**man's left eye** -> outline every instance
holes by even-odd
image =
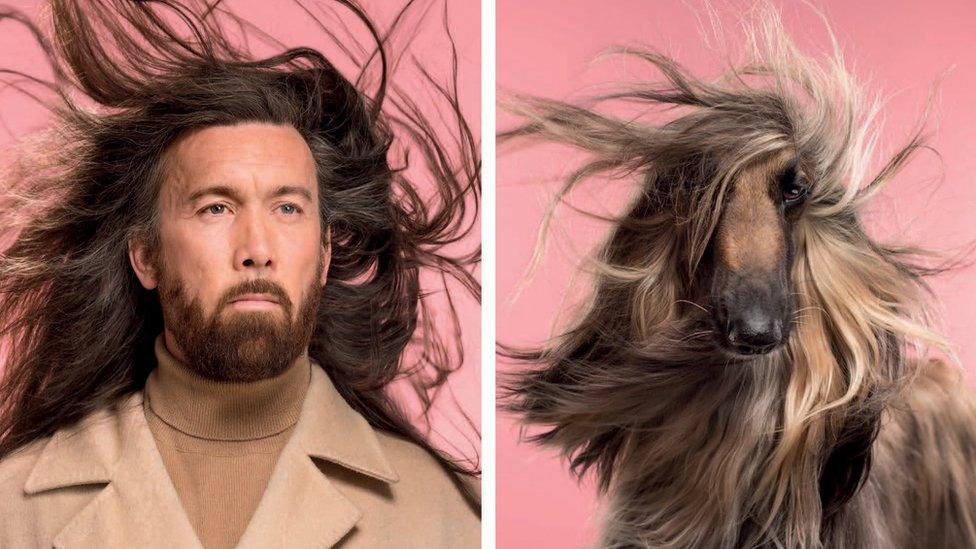
[[[290,214],[297,213],[301,210],[295,205],[293,204],[283,204],[281,207],[285,213]]]

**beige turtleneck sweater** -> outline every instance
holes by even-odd
[[[249,383],[230,383],[210,381],[195,374],[168,351],[161,333],[154,342],[158,367],[150,373],[145,388],[146,418],[168,473],[171,478],[187,515],[204,548],[233,548],[240,539],[263,494],[280,452],[297,422],[310,378],[310,362],[306,353],[300,356],[285,373],[275,378]]]

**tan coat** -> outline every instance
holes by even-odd
[[[480,524],[477,515],[466,505],[448,476],[427,453],[413,443],[373,429],[342,399],[323,370],[313,364],[311,382],[299,420],[274,469],[265,492],[238,546],[243,549],[277,547],[389,547],[458,548],[479,546]],[[39,547],[78,548],[128,547],[177,549],[201,547],[160,456],[144,415],[141,391],[127,398],[117,411],[100,411],[77,425],[27,446],[0,462],[0,549],[14,549]]]

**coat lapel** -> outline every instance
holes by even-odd
[[[128,397],[114,414],[99,413],[94,421],[85,422],[81,429],[60,432],[52,438],[28,479],[25,490],[29,493],[75,485],[108,482],[107,486],[63,527],[53,541],[54,547],[68,549],[92,547],[201,548],[200,543],[184,511],[163,463],[145,419],[141,392]]]
[[[283,452],[263,497],[237,547],[241,549],[254,549],[285,546],[300,547],[331,547],[347,534],[361,518],[362,512],[343,495],[319,470],[310,457],[292,449],[287,456]]]
[[[239,544],[238,549],[253,549],[280,546],[283,540],[288,540],[288,545],[298,547],[330,547],[347,535],[361,518],[363,513],[316,467],[313,458],[324,459],[387,483],[394,483],[399,479],[382,452],[375,433],[365,420],[342,399],[321,367],[313,362],[310,384],[295,431],[283,450],[263,496]]]
[[[43,450],[23,489],[29,494],[79,485],[107,484],[92,501],[70,519],[54,539],[54,547],[65,549],[95,547],[202,548],[163,462],[145,418],[141,391],[126,398],[117,410],[97,412],[77,426],[57,432]],[[386,459],[377,436],[370,425],[345,402],[321,367],[313,363],[310,383],[297,425],[282,452],[257,508],[237,547],[246,549],[280,546],[285,541],[296,547],[329,547],[348,535],[363,514],[316,466],[314,459],[325,460],[386,483],[397,483],[397,474]]]

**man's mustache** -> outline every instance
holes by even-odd
[[[293,305],[285,290],[270,280],[264,279],[252,279],[240,283],[234,286],[225,292],[218,305],[217,310],[220,311],[238,297],[242,295],[257,293],[262,293],[274,296],[290,316],[292,312]]]

